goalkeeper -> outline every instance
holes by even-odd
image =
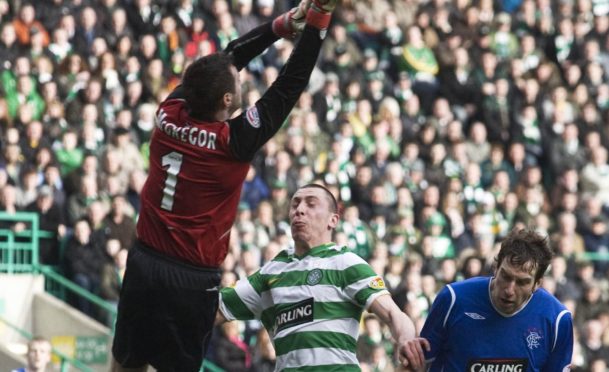
[[[376,314],[389,328],[396,344],[397,356],[401,364],[410,368],[420,368],[424,362],[423,350],[418,343],[411,342],[415,336],[415,327],[411,319],[397,307],[386,288],[383,279],[375,273],[368,263],[347,249],[331,242],[334,230],[339,222],[339,214],[336,200],[329,190],[319,184],[310,184],[300,187],[291,199],[289,213],[291,231],[294,242],[294,252],[284,250],[250,277],[238,281],[234,287],[222,289],[220,309],[217,316],[217,324],[226,321],[260,319],[272,338],[277,357],[275,371],[310,371],[341,372],[361,370],[356,355],[356,343],[359,332],[359,322],[364,309]]]
[[[337,0],[303,0],[297,7],[231,42],[224,51],[200,58],[188,67],[179,86],[161,103],[157,113],[157,124],[151,139],[149,175],[141,194],[142,207],[137,227],[138,240],[130,251],[119,302],[115,336],[113,346],[113,371],[145,371],[149,365],[160,371],[198,371],[204,357],[218,304],[219,267],[225,259],[242,186],[254,154],[277,132],[307,85],[318,55]],[[301,34],[289,59],[273,84],[254,105],[233,119],[236,110],[241,108],[241,84],[238,71],[280,38],[293,38]]]

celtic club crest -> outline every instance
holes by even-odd
[[[314,285],[318,284],[321,280],[323,275],[322,271],[319,269],[314,269],[308,273],[306,280],[307,285]]]

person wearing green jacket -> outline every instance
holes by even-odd
[[[418,26],[412,26],[408,29],[407,36],[408,34],[407,42],[403,47],[401,58],[397,63],[401,72],[407,72],[412,82],[413,91],[420,99],[424,110],[430,112],[431,107],[439,89],[436,77],[439,71],[439,64],[431,48],[426,45],[423,39],[421,31]]]

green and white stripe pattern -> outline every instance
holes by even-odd
[[[312,249],[301,258],[284,251],[246,280],[239,280],[235,287],[221,289],[220,309],[228,320],[239,320],[260,319],[273,340],[277,356],[276,371],[360,371],[355,352],[361,315],[379,295],[388,294],[383,281],[364,260],[344,247],[330,243]]]

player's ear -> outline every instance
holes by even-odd
[[[228,92],[224,94],[223,99],[223,103],[225,107],[231,107],[234,97],[233,93]]]
[[[330,218],[328,225],[331,229],[335,229],[338,225],[340,217],[339,216],[337,213],[333,213]]]
[[[543,283],[543,276],[540,280],[536,281],[532,289],[532,293],[533,293],[539,288],[540,288]]]

